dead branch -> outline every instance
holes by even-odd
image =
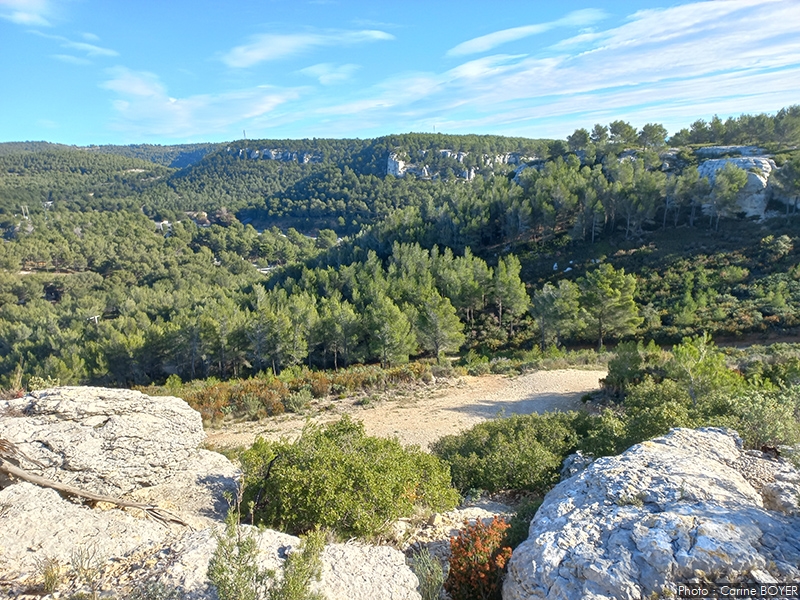
[[[131,502],[108,496],[91,493],[69,485],[64,484],[30,473],[0,457],[0,471],[21,480],[43,487],[50,488],[67,495],[80,497],[95,502],[105,502],[113,504],[121,508],[133,508],[141,510],[148,516],[166,526],[170,523],[174,523],[189,527],[189,525],[177,516],[159,507],[141,503]]]

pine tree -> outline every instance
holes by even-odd
[[[581,305],[588,319],[592,323],[598,338],[598,349],[602,349],[605,335],[623,336],[633,333],[643,320],[638,314],[638,308],[634,298],[636,290],[636,281],[634,275],[626,275],[624,269],[616,270],[611,265],[606,263],[579,280],[582,295]]]
[[[454,308],[448,299],[441,296],[436,291],[431,291],[422,302],[418,312],[417,321],[417,336],[423,348],[434,353],[439,362],[441,352],[458,350],[465,339],[463,332],[463,325],[459,319]]]
[[[409,355],[415,348],[416,341],[407,317],[386,295],[379,295],[367,308],[365,317],[368,333],[368,344],[373,357],[379,358],[384,368],[394,364],[407,362]]]
[[[519,277],[521,266],[519,260],[513,255],[509,255],[505,258],[501,257],[495,270],[492,288],[494,301],[497,307],[499,323],[502,327],[504,312],[508,320],[512,320],[526,311],[529,303],[529,298],[524,284]]]

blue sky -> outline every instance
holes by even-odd
[[[197,0],[0,0],[0,141],[45,140],[70,144],[181,143],[240,139],[244,130],[249,138],[369,137],[402,132],[488,133],[534,137],[564,137],[577,128],[622,118],[638,127],[648,122],[661,122],[672,132],[699,118],[774,111],[800,101],[800,0],[625,1],[532,1],[494,5],[486,1],[270,0],[228,2]]]

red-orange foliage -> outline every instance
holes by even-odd
[[[506,530],[511,526],[503,519],[495,516],[491,523],[486,525],[479,520],[474,524],[467,524],[460,534],[450,540],[451,553],[449,574],[445,584],[445,588],[453,600],[497,600],[501,599],[502,583],[505,567],[512,554],[511,548],[503,545]]]

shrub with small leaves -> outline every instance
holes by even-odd
[[[472,525],[467,524],[458,536],[451,538],[450,544],[451,552],[449,574],[444,586],[452,600],[500,600],[505,567],[512,554],[512,549],[504,544],[505,534],[509,526],[502,518],[494,517],[490,524],[485,524],[479,520]]]
[[[324,427],[308,426],[297,440],[291,443],[285,441],[275,442],[259,439],[241,456],[245,475],[244,506],[252,506],[252,522],[295,534],[303,533],[318,527],[328,528],[343,538],[357,537],[371,538],[384,532],[393,520],[413,514],[416,507],[439,511],[452,509],[458,501],[458,494],[450,485],[450,474],[446,464],[416,447],[404,448],[398,441],[367,436],[362,424],[346,418]]]
[[[454,484],[462,493],[474,487],[492,492],[511,489],[545,492],[558,480],[558,471],[564,457],[575,449],[586,417],[578,413],[549,413],[545,414],[516,415],[479,424],[462,433],[443,437],[432,446],[433,453],[450,464]]]
[[[518,508],[516,512],[511,518],[509,525],[509,529],[506,534],[506,545],[514,549],[528,538],[530,526],[531,522],[542,503],[542,499],[534,499],[521,504]]]
[[[218,544],[208,566],[208,578],[215,587],[220,600],[259,600],[267,597],[270,582],[274,577],[274,572],[260,568],[258,564],[258,545],[254,534],[243,530],[239,525],[237,511],[230,511],[226,520],[224,533],[214,533]]]

